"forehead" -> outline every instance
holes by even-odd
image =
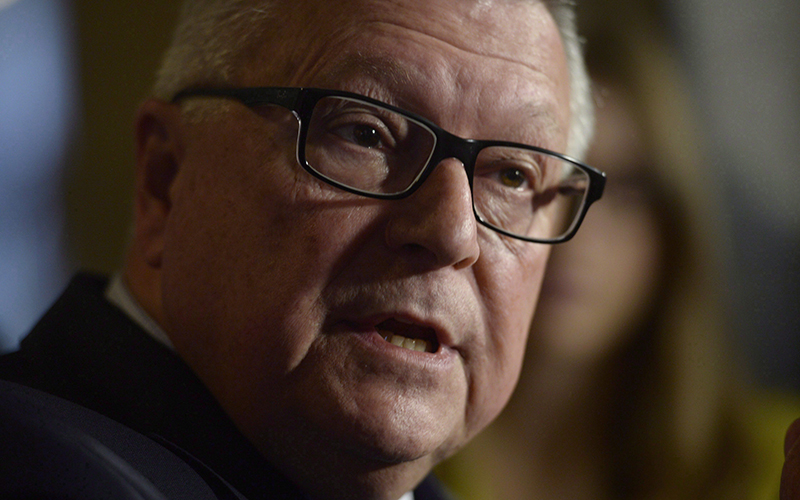
[[[564,54],[557,28],[545,5],[535,0],[368,0],[319,2],[307,0],[286,8],[279,45],[283,46],[278,57],[272,45],[263,47],[249,84],[329,87],[365,93],[426,114],[435,101],[438,109],[464,108],[467,104],[478,110],[490,107],[497,109],[513,108],[519,116],[549,116],[552,122],[565,122],[569,111],[569,83]]]

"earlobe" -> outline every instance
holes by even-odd
[[[180,169],[183,156],[182,122],[179,108],[175,105],[152,99],[143,103],[138,112],[135,120],[136,174],[134,203],[135,207],[135,245],[146,264],[154,268],[160,268],[163,249],[164,233],[172,206],[171,189]]]

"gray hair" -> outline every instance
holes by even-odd
[[[229,83],[234,70],[251,45],[258,42],[258,37],[264,34],[259,29],[267,26],[279,0],[186,0],[182,8],[177,27],[170,45],[162,61],[153,90],[154,96],[167,100],[183,88],[195,85],[224,85]],[[557,24],[564,44],[571,80],[571,121],[567,154],[580,159],[584,156],[591,138],[594,117],[589,78],[584,65],[581,42],[578,36],[573,2],[567,0],[545,0],[546,5]]]
[[[594,126],[594,107],[592,97],[591,83],[584,63],[582,41],[578,33],[574,2],[567,0],[546,0],[545,2],[559,29],[563,43],[570,75],[571,95],[571,121],[568,144],[566,154],[580,159],[584,158],[587,151],[592,137]]]

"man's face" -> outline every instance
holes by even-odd
[[[423,471],[458,447],[496,416],[515,384],[549,247],[508,239],[475,223],[466,172],[456,160],[443,161],[417,192],[402,201],[369,200],[330,187],[303,171],[294,158],[296,122],[286,109],[254,111],[236,103],[198,123],[183,123],[180,162],[169,192],[171,204],[164,228],[160,272],[165,326],[179,352],[205,382],[243,433],[268,457],[293,457],[300,466],[321,455],[331,462],[321,467],[413,462]],[[569,119],[568,75],[557,28],[543,5],[525,2],[502,3],[435,0],[364,0],[358,4],[331,2],[315,7],[302,26],[287,21],[292,40],[284,51],[265,46],[237,76],[236,86],[312,86],[357,92],[416,112],[461,137],[508,140],[564,150]],[[390,335],[428,340],[436,352],[422,352],[394,345],[383,338]],[[276,77],[275,67],[294,69],[289,77]],[[291,15],[302,20],[302,6]]]

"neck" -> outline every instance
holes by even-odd
[[[346,500],[355,498],[367,500],[397,500],[417,486],[428,473],[430,468],[419,463],[412,463],[388,465],[387,464],[355,466],[351,464],[345,464],[334,456],[315,449],[310,454],[312,459],[301,464],[280,462],[284,471],[294,483],[300,485],[310,500]]]
[[[137,302],[147,314],[163,328],[164,326],[164,316],[161,301],[160,275],[158,270],[152,268],[144,263],[131,251],[126,257],[123,269],[123,278],[128,289]]]
[[[260,454],[294,484],[299,486],[310,500],[340,500],[356,498],[366,500],[397,500],[417,486],[431,470],[435,455],[426,455],[415,460],[389,461],[379,449],[367,454],[358,444],[352,446],[332,438],[307,422],[302,422],[290,415],[286,415],[279,418],[266,428],[262,429],[263,434],[259,436],[249,435],[245,429],[242,434],[255,445]],[[287,426],[292,426],[295,439],[287,441],[285,437]],[[284,404],[279,399],[276,404]]]

